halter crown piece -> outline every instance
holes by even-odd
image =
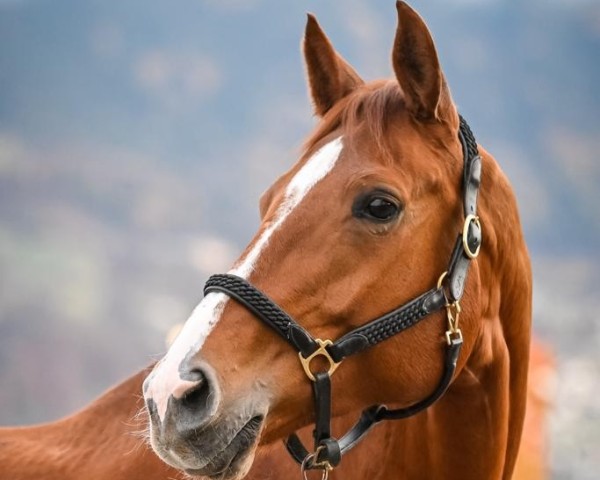
[[[304,477],[308,469],[321,469],[323,480],[328,478],[329,471],[339,464],[343,455],[353,448],[374,425],[380,421],[402,419],[418,413],[429,407],[443,395],[452,381],[463,340],[459,325],[460,305],[470,264],[479,254],[482,238],[482,229],[477,213],[477,200],[480,183],[482,164],[475,139],[467,123],[461,116],[458,135],[462,146],[464,167],[462,180],[464,224],[454,246],[447,271],[442,274],[436,287],[424,293],[398,308],[347,333],[335,341],[316,339],[282,309],[263,293],[240,277],[229,274],[212,275],[205,284],[204,293],[222,292],[236,300],[288,342],[298,353],[301,364],[308,378],[312,381],[315,407],[314,451],[310,453],[294,433],[286,441],[287,450],[301,466]],[[357,423],[338,440],[331,435],[331,376],[345,358],[358,353],[408,329],[430,314],[440,311],[444,307],[447,313],[448,328],[445,333],[446,349],[443,374],[436,389],[427,397],[409,407],[398,409],[389,409],[384,405],[374,405],[363,411]],[[311,361],[320,356],[330,364],[327,371],[314,372],[311,368]]]

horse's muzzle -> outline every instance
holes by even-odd
[[[258,403],[251,400],[239,402],[227,407],[223,405],[217,376],[210,366],[204,364],[180,373],[190,387],[187,391],[170,396],[164,415],[159,415],[155,404],[151,397],[145,398],[150,418],[152,447],[163,461],[176,468],[185,471],[188,475],[224,479],[232,479],[241,478],[249,467],[263,424],[266,408],[257,407]]]
[[[224,479],[228,479],[239,478],[245,474],[250,464],[250,458],[257,443],[263,422],[263,416],[255,416],[250,419],[235,435],[226,447],[211,458],[206,465],[201,468],[183,468],[188,475]]]

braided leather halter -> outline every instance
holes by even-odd
[[[373,425],[383,420],[402,419],[413,415],[429,407],[443,395],[449,386],[453,377],[463,340],[459,325],[460,305],[470,264],[479,254],[482,236],[482,230],[477,214],[477,200],[481,174],[481,160],[475,139],[466,121],[460,116],[459,138],[463,151],[463,212],[465,217],[463,231],[458,235],[447,271],[443,273],[435,287],[396,309],[347,333],[335,341],[316,339],[282,309],[263,293],[240,277],[229,274],[214,275],[209,278],[204,289],[205,294],[212,292],[222,292],[233,298],[275,331],[297,351],[303,368],[313,386],[316,417],[314,434],[314,451],[310,453],[295,433],[286,440],[287,450],[302,467],[304,474],[307,469],[322,469],[322,479],[327,479],[330,470],[339,464],[343,455],[358,443]],[[445,333],[446,349],[443,374],[436,389],[427,397],[413,405],[399,409],[389,409],[383,405],[375,405],[364,410],[357,423],[339,439],[333,438],[330,431],[331,415],[331,376],[345,358],[376,345],[416,324],[430,314],[443,309],[447,311],[448,329]],[[329,364],[328,371],[312,372],[310,365],[312,360],[318,356],[323,357]]]

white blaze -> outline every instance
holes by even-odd
[[[148,398],[152,398],[156,405],[159,417],[163,421],[166,411],[169,397],[172,395],[178,398],[197,383],[180,379],[179,366],[190,351],[198,352],[208,336],[217,323],[229,297],[222,293],[213,293],[206,295],[194,310],[165,356],[156,366],[151,374],[148,390],[144,395]],[[311,189],[332,170],[343,148],[342,138],[339,137],[320,148],[301,168],[292,179],[286,189],[283,201],[278,208],[274,220],[262,233],[246,256],[229,272],[247,279],[255,267],[256,263],[274,231],[280,227],[291,212],[296,208]]]

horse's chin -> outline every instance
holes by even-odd
[[[227,465],[223,468],[206,467],[199,469],[184,469],[183,471],[188,475],[192,477],[199,477],[204,479],[219,480],[241,480],[246,476],[252,465],[255,457],[256,445],[251,448],[246,450],[233,453],[233,459],[231,462],[225,461],[224,464]],[[224,455],[229,456],[231,453],[223,452]]]
[[[200,477],[205,479],[234,480],[240,480],[247,474],[253,462],[258,441],[264,422],[264,416],[254,416],[237,428],[230,425],[220,424],[212,424],[204,430],[196,433],[186,439],[185,444],[166,447],[153,437],[152,446],[161,459],[173,467],[183,471],[191,477]]]

